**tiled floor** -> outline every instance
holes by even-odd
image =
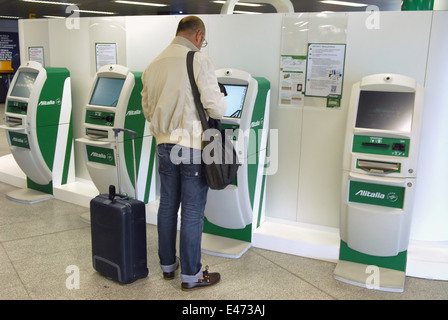
[[[181,284],[179,275],[172,281],[163,280],[158,264],[157,249],[157,231],[154,225],[147,224],[149,277],[127,285],[120,285],[106,279],[93,270],[91,258],[90,225],[81,220],[80,216],[89,209],[55,199],[31,205],[18,203],[7,199],[6,193],[18,189],[0,182],[0,299],[158,299],[181,300],[210,299],[216,300],[237,299],[295,299],[331,299],[448,299],[448,281],[436,281],[407,277],[404,293],[391,293],[366,289],[339,282],[333,278],[335,264],[251,247],[240,259],[229,259],[203,254],[203,265],[210,265],[210,270],[220,272],[223,280],[214,287],[184,293],[180,288]],[[0,156],[9,153],[4,130],[0,130]],[[73,280],[79,269],[79,289],[69,289],[77,282]],[[2,119],[4,114],[4,106],[0,105],[0,112]]]

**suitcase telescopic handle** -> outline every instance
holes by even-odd
[[[115,138],[116,156],[117,168],[118,184],[120,194],[122,194],[119,163],[118,140],[118,136],[121,131],[128,133],[131,137],[132,141],[133,159],[134,174],[135,194],[135,199],[138,199],[137,182],[136,166],[135,151],[135,137],[137,133],[134,131],[128,129],[122,128],[111,128],[114,132]]]
[[[135,139],[135,137],[137,133],[136,131],[135,133],[135,131],[123,128],[112,128],[113,132],[114,130],[115,136],[116,137],[118,137],[118,134],[123,131],[124,132],[128,133],[131,137],[133,139]]]

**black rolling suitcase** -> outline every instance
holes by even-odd
[[[148,276],[147,260],[146,223],[145,206],[144,202],[137,200],[137,186],[135,192],[135,199],[131,199],[121,194],[118,146],[118,135],[120,131],[127,131],[132,137],[134,161],[134,179],[136,187],[135,148],[134,144],[135,132],[124,129],[118,129],[114,128],[119,190],[120,194],[115,194],[115,186],[111,185],[109,189],[109,194],[101,194],[90,201],[91,227],[92,253],[94,269],[107,278],[125,284]]]

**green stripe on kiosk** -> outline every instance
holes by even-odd
[[[141,93],[142,89],[141,72],[132,72],[126,67],[119,65],[105,65],[96,73],[84,112],[83,137],[76,140],[84,145],[86,165],[91,178],[100,193],[109,193],[109,185],[114,185],[118,188],[118,180],[116,164],[115,143],[113,128],[122,128],[131,130],[137,133],[135,140],[135,148],[138,198],[146,203],[155,200],[155,142],[149,130],[149,124],[145,119],[141,105]],[[135,198],[135,188],[133,158],[131,137],[123,133],[119,138],[119,146],[120,176],[122,188],[121,192],[126,192],[130,197]]]
[[[433,10],[434,6],[434,0],[403,0],[401,5],[401,9],[402,11],[419,10]]]
[[[73,177],[73,136],[71,120],[71,97],[70,72],[65,68],[56,68],[44,67],[38,62],[29,61],[20,66],[13,80],[6,99],[5,125],[1,127],[6,130],[11,152],[20,168],[26,175],[28,188],[11,192],[6,195],[12,200],[28,203],[33,203],[53,198],[53,187],[65,184]]]
[[[225,86],[227,93],[226,99],[227,105],[227,111],[222,120],[222,124],[228,135],[232,137],[236,151],[242,164],[238,172],[236,181],[222,190],[209,190],[205,213],[202,247],[202,251],[209,254],[233,258],[238,258],[250,248],[252,239],[252,230],[259,225],[264,204],[264,187],[266,179],[264,173],[269,122],[270,83],[267,79],[260,77],[253,77],[245,71],[234,69],[221,69],[216,71],[217,80]]]
[[[404,291],[408,247],[414,195],[417,176],[417,164],[423,100],[423,88],[413,79],[402,75],[390,74],[378,74],[365,77],[353,86],[349,108],[344,152],[342,190],[340,217],[340,250],[339,261],[334,272],[334,277],[338,280],[359,286],[385,291],[400,292]]]

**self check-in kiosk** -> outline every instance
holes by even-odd
[[[244,254],[251,245],[252,230],[257,227],[260,221],[264,203],[265,177],[264,172],[269,121],[270,84],[267,79],[260,77],[253,77],[245,71],[234,69],[221,69],[216,71],[217,79],[226,89],[227,112],[222,120],[222,125],[226,132],[232,139],[241,163],[235,182],[222,190],[209,190],[205,213],[202,251],[211,254],[233,258],[237,258]]]
[[[343,163],[343,174],[340,219],[340,235],[341,239],[339,261],[334,273],[336,279],[356,285],[380,290],[400,292],[404,290],[405,273],[414,195],[417,177],[417,164],[423,100],[423,88],[412,78],[395,74],[375,74],[363,78],[353,86],[349,109]]]
[[[19,167],[25,173],[27,180],[27,188],[8,193],[7,198],[26,203],[33,203],[53,198],[53,187],[65,184],[74,177],[73,158],[73,136],[71,122],[71,95],[70,72],[65,68],[56,68],[44,67],[38,62],[28,61],[20,66],[14,77],[6,98],[5,123],[1,128],[6,129],[8,142],[13,156]]]
[[[141,93],[142,87],[141,72],[132,72],[126,67],[119,65],[105,65],[96,73],[86,106],[84,114],[83,137],[78,139],[77,142],[83,143],[87,168],[91,178],[100,193],[108,193],[110,184],[118,187],[118,181],[115,151],[115,142],[113,128],[123,128],[137,132],[135,139],[135,161],[138,181],[137,190],[139,200],[147,203],[155,199],[155,169],[155,141],[150,134],[149,125],[144,116],[141,105]],[[118,148],[120,165],[121,170],[120,175],[122,191],[135,198],[134,169],[134,163],[131,137],[125,133],[119,136],[119,144]]]

